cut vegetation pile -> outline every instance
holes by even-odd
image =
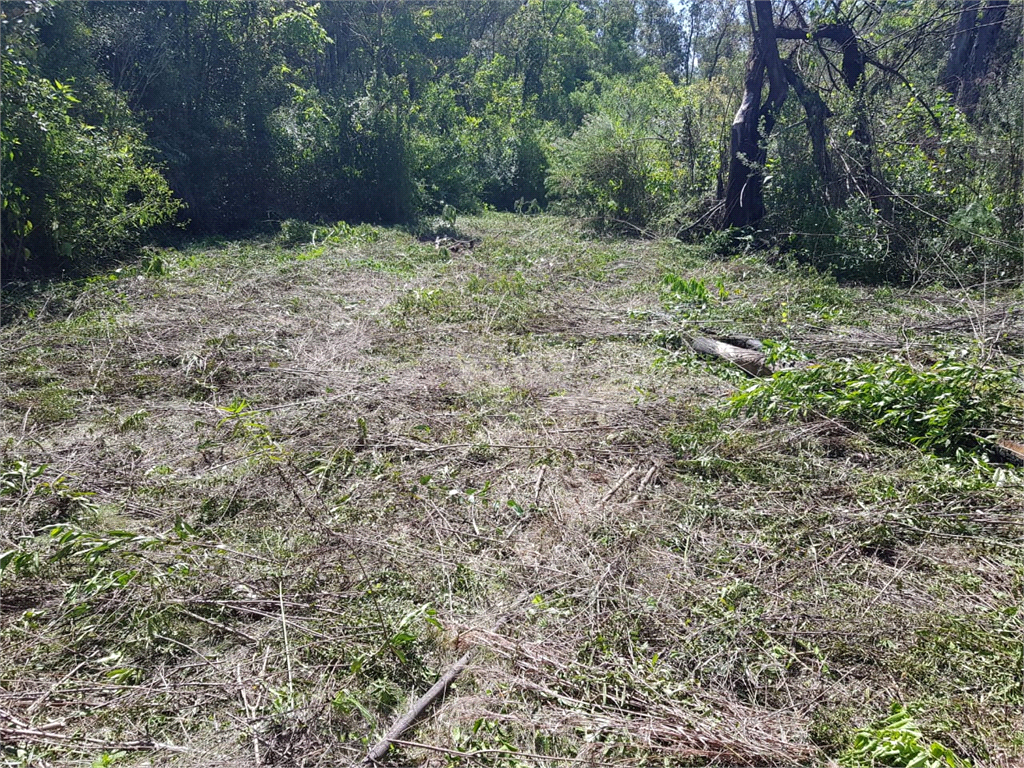
[[[252,240],[161,252],[109,276],[8,298],[0,344],[4,366],[0,544],[0,750],[14,765],[335,765],[356,763],[413,701],[471,648],[470,663],[439,702],[392,746],[387,759],[399,765],[679,764],[684,765],[1019,765],[1024,756],[1022,705],[1022,473],[992,451],[993,437],[1021,439],[1024,318],[1021,289],[965,291],[857,287],[760,254],[716,260],[708,251],[672,243],[591,239],[563,218],[493,215],[461,222],[459,240],[426,241],[393,230],[341,227],[317,233],[315,245]],[[737,366],[692,354],[688,338],[741,333],[766,341],[767,361],[781,372],[755,383]]]

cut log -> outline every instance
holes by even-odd
[[[994,450],[995,457],[1001,461],[1018,466],[1024,466],[1024,445],[1004,438],[1000,438],[995,441]]]
[[[743,370],[749,375],[762,378],[769,377],[773,374],[773,370],[765,361],[765,355],[761,352],[736,346],[712,339],[703,337],[696,337],[690,342],[690,346],[696,353],[722,359],[734,364]]]
[[[761,341],[753,337],[741,334],[731,334],[727,336],[718,336],[717,340],[724,343],[750,350],[763,351],[763,345]]]

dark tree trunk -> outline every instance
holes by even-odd
[[[979,18],[980,0],[966,0],[963,4],[951,42],[949,57],[939,82],[953,97],[956,104],[968,115],[973,115],[980,99],[982,83],[988,74],[989,66],[1009,4],[1009,0],[988,0]]]
[[[770,0],[754,0],[754,13],[751,19],[753,38],[752,52],[748,63],[743,101],[735,116],[731,129],[729,177],[725,198],[723,226],[728,227],[744,227],[757,223],[764,215],[763,187],[764,183],[763,168],[766,158],[765,141],[770,135],[787,94],[788,85],[778,49]],[[761,95],[766,75],[769,83],[768,96],[762,104]]]
[[[949,56],[940,79],[940,85],[948,91],[956,99],[959,95],[966,71],[974,41],[980,4],[980,0],[967,0],[961,4],[961,9],[951,42]]]
[[[969,115],[973,115],[980,99],[982,83],[988,75],[989,66],[1009,4],[1009,0],[990,0],[986,5],[980,20],[958,100],[959,105]]]
[[[836,206],[842,203],[842,192],[837,184],[830,156],[827,147],[827,132],[826,120],[831,116],[831,112],[818,93],[808,88],[800,75],[787,62],[784,66],[788,83],[794,90],[804,109],[807,120],[807,128],[812,147],[812,158],[823,184],[825,195],[825,201],[828,206]]]

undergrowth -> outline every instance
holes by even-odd
[[[983,446],[994,432],[1011,424],[1020,425],[1021,383],[1012,370],[960,356],[942,358],[925,369],[890,357],[875,359],[842,359],[814,364],[806,368],[779,372],[770,379],[756,381],[731,397],[732,414],[746,413],[764,418],[804,418],[823,415],[847,421],[876,438],[889,443],[909,443],[924,450],[949,455]]]
[[[393,228],[295,226],[295,243],[276,237],[166,249],[89,282],[29,290],[0,332],[3,359],[0,488],[0,753],[9,764],[352,764],[468,649],[477,655],[445,695],[390,752],[396,764],[486,763],[501,768],[574,760],[689,765],[925,765],[944,760],[1005,768],[1020,758],[1021,486],[1019,473],[973,452],[993,430],[1018,431],[1019,393],[1012,375],[1021,338],[1012,297],[860,288],[747,251],[731,259],[677,243],[594,236],[567,218],[492,215],[458,218],[460,241],[445,243]],[[685,339],[697,334],[744,334],[764,341],[774,364],[795,367],[753,386],[741,370],[690,355]],[[893,701],[904,701],[914,720],[884,720]],[[986,356],[935,355],[936,349],[982,349]]]

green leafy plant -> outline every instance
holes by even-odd
[[[965,357],[948,357],[923,370],[891,358],[876,360],[838,360],[797,370],[779,372],[772,378],[755,382],[732,397],[730,410],[766,417],[803,417],[816,412],[846,420],[889,443],[909,442],[929,451],[945,454],[976,447],[995,426],[1003,423],[1012,411],[1008,401],[1019,394],[1019,387],[1012,373]]]
[[[663,303],[668,311],[681,319],[690,319],[703,313],[713,301],[712,296],[706,285],[704,280],[695,278],[689,279],[670,273],[665,275],[662,281]]]
[[[912,717],[901,704],[893,704],[891,715],[876,728],[858,731],[849,749],[840,756],[839,763],[845,768],[869,768],[873,766],[889,766],[899,768],[960,768],[971,764],[956,756],[954,752],[940,743],[924,741],[922,732]]]
[[[260,418],[258,410],[253,408],[246,400],[238,398],[220,409],[225,415],[218,423],[218,426],[229,426],[233,437],[245,439],[250,445],[255,453],[267,455],[273,460],[283,459],[284,453],[267,424]]]
[[[117,254],[134,249],[142,232],[173,218],[182,204],[174,198],[158,167],[149,158],[145,135],[134,123],[134,116],[104,88],[97,86],[90,109],[109,125],[93,125],[83,117],[81,104],[70,84],[44,79],[5,55],[3,62],[3,77],[7,94],[0,133],[5,170],[2,186],[3,251],[6,262],[5,277],[22,272],[33,274],[59,273],[102,256]]]
[[[354,226],[344,221],[340,221],[331,226],[325,227],[318,227],[313,233],[313,243],[319,242],[339,244],[349,243],[354,244],[369,244],[378,242],[380,238],[379,231],[370,225],[362,224]]]
[[[3,524],[0,532],[9,534],[24,526],[21,532],[27,532],[28,528],[36,529],[60,522],[87,520],[97,513],[97,507],[91,493],[74,488],[65,476],[49,479],[47,464],[37,465],[20,459],[12,458],[0,463],[0,504],[6,512],[0,520]],[[0,572],[10,568],[16,571],[28,570],[37,561],[33,552],[24,553],[17,548],[0,554]]]
[[[661,123],[679,107],[679,95],[667,77],[661,75],[644,80],[616,82],[603,96],[598,111],[587,116],[581,128],[569,139],[556,141],[547,186],[550,193],[561,200],[562,206],[574,212],[592,217],[603,228],[619,228],[623,225],[632,230],[649,226],[666,216],[678,192],[680,170],[673,161],[669,134]]]
[[[315,230],[312,224],[307,222],[294,219],[287,219],[281,223],[280,237],[283,242],[290,245],[307,244],[312,242]]]
[[[682,278],[672,273],[665,275],[662,282],[665,291],[673,296],[683,300],[702,304],[706,304],[711,301],[711,296],[703,280]]]

